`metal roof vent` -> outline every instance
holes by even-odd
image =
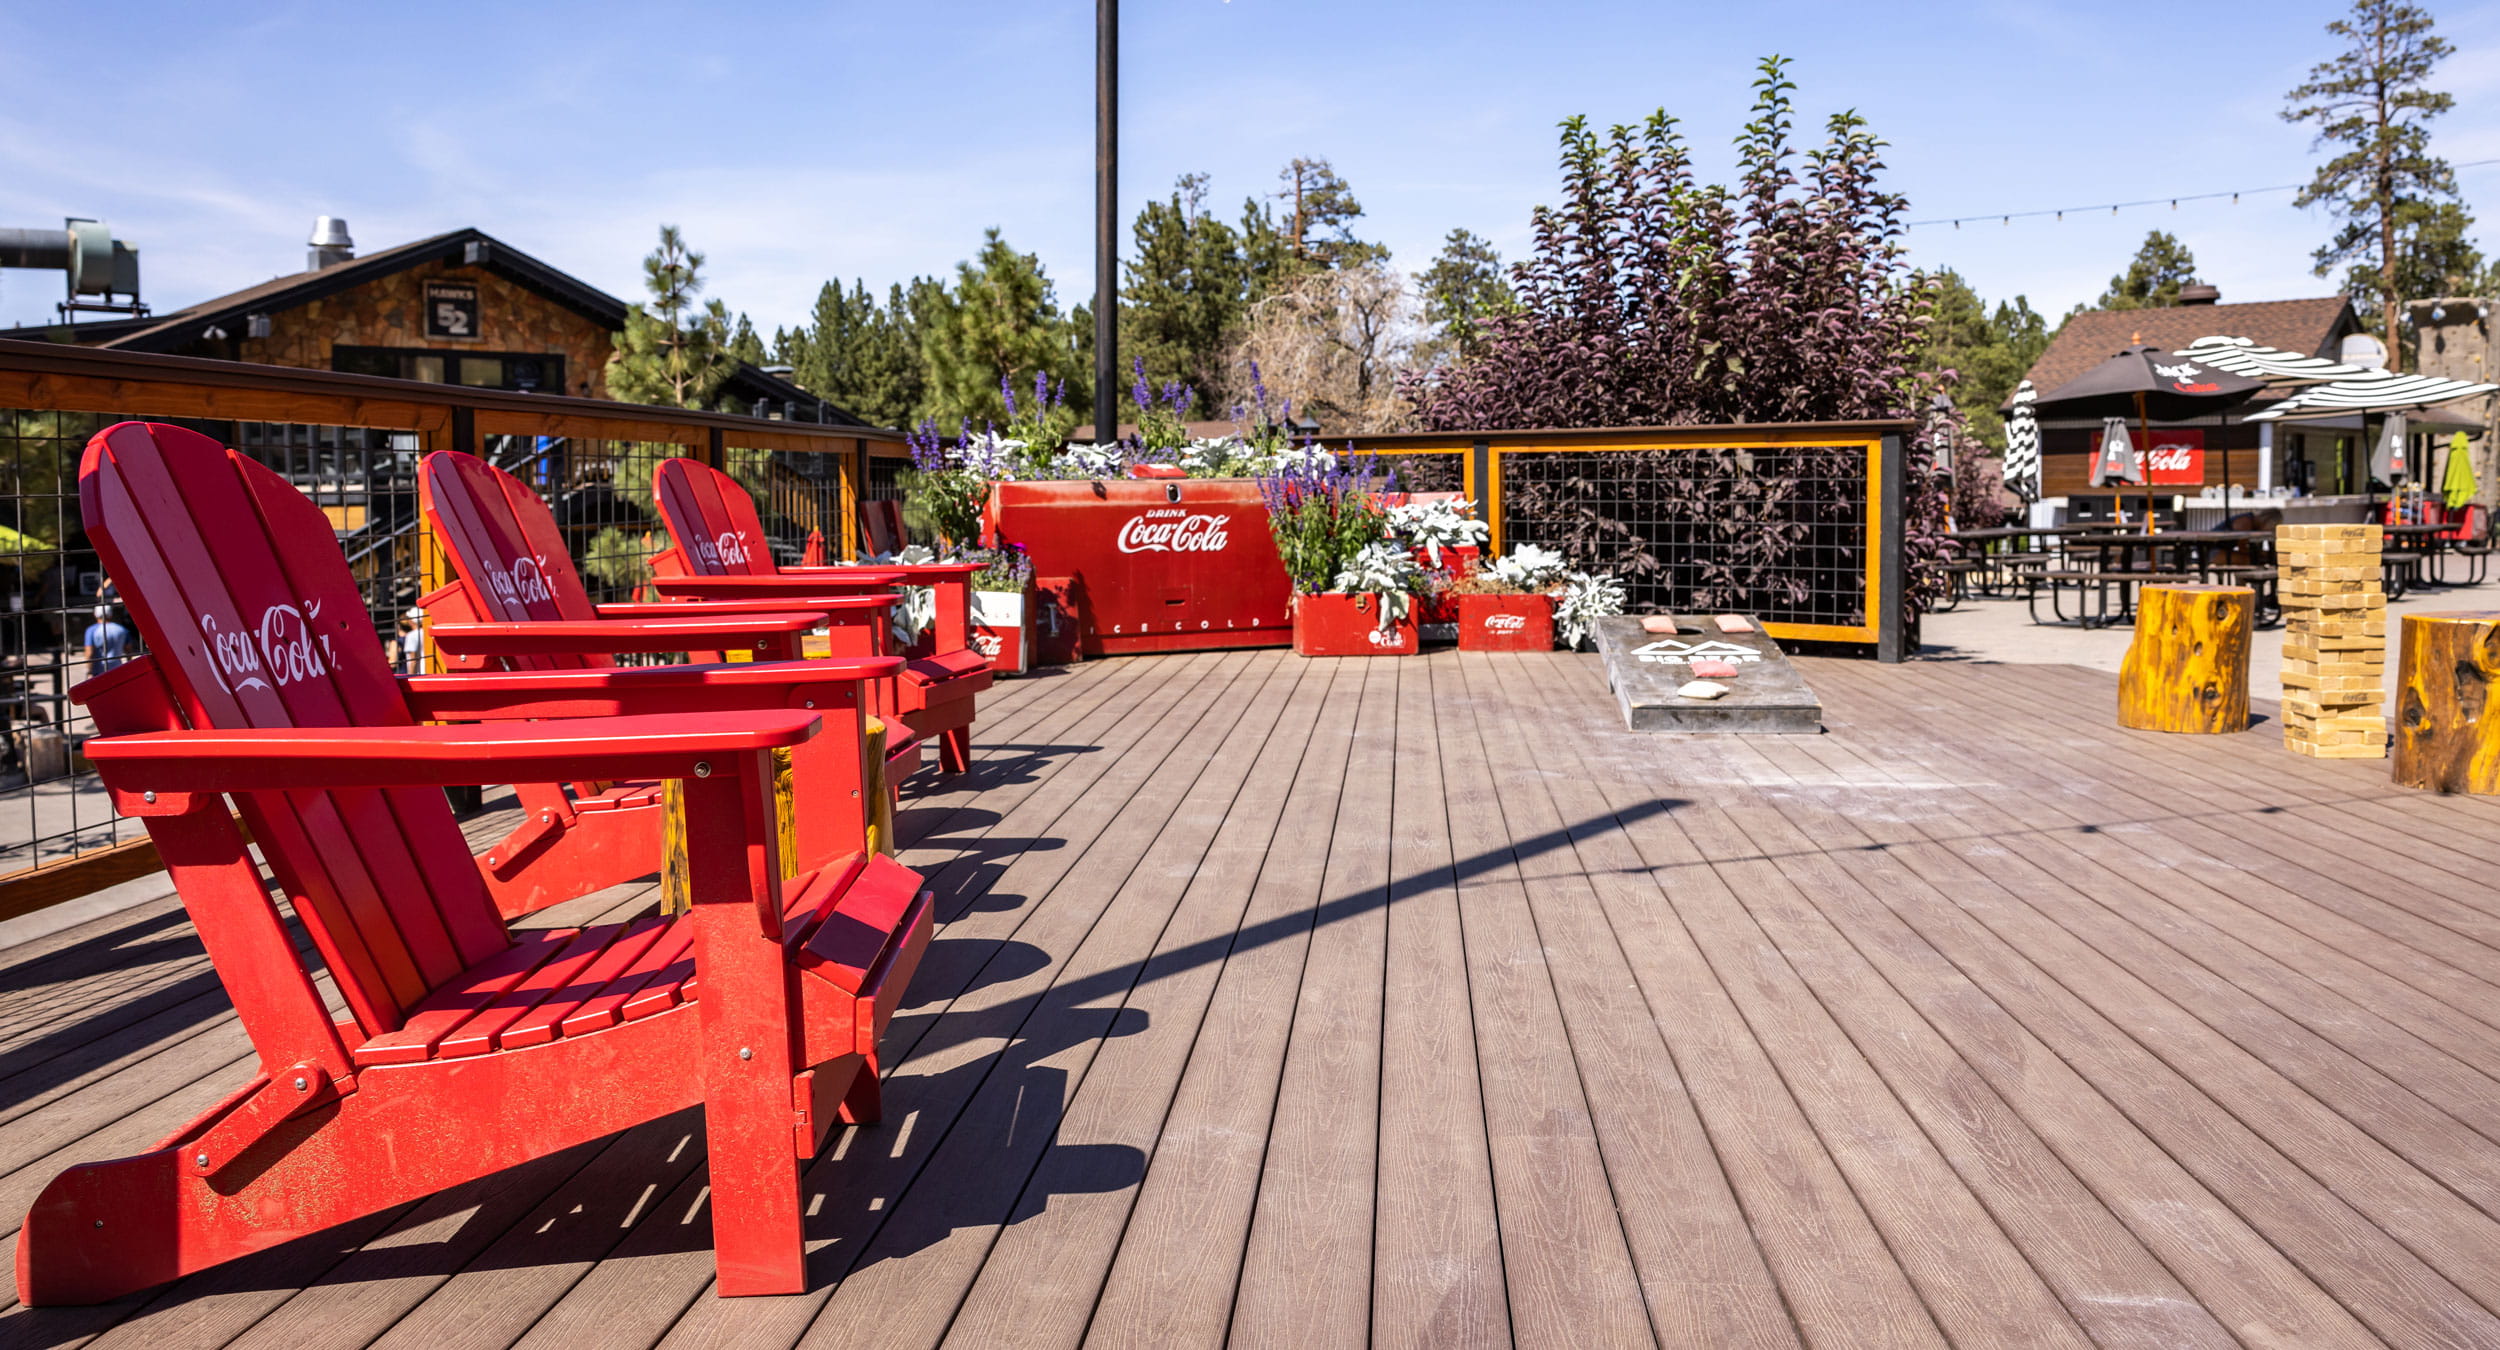
[[[327,215],[317,217],[308,241],[309,247],[307,269],[317,271],[354,259],[353,244],[345,219]]]
[[[2202,282],[2195,282],[2181,287],[2177,295],[2177,303],[2182,306],[2199,305],[2212,305],[2218,303],[2220,294],[2218,287]]]

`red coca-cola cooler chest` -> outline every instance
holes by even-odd
[[[1257,485],[1249,478],[1004,482],[994,487],[986,521],[1000,542],[1022,545],[1031,561],[1043,605],[1034,637],[1040,662],[1091,656],[1291,644],[1290,591]]]

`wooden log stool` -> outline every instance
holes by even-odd
[[[2245,586],[2166,584],[2141,587],[2134,638],[2122,665],[2119,695],[2119,723],[2126,728],[2193,734],[2224,734],[2244,731],[2249,725],[2249,676],[2255,593]]]
[[[2484,716],[2496,682],[2500,682],[2500,611],[2481,610],[2405,614],[2401,629],[2392,776],[2395,784],[2446,793],[2500,795],[2500,716]]]

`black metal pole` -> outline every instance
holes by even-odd
[[[1095,362],[1094,381],[1095,435],[1098,443],[1108,443],[1117,436],[1116,390],[1118,386],[1117,317],[1118,220],[1116,215],[1118,0],[1097,0],[1097,202],[1094,321]]]

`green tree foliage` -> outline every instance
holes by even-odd
[[[1442,252],[1420,278],[1425,322],[1435,326],[1448,350],[1462,358],[1475,352],[1487,320],[1518,308],[1498,255],[1490,242],[1461,227],[1449,232]]]
[[[1967,281],[1954,271],[1946,270],[1925,279],[1932,304],[1918,368],[1948,386],[1950,396],[1962,414],[1969,434],[1993,451],[2001,451],[2005,442],[1999,408],[2052,338],[2047,321],[2019,295],[1990,309]]]
[[[956,283],[950,291],[928,291],[930,309],[918,312],[924,323],[920,342],[927,375],[926,413],[945,426],[967,418],[975,427],[1002,423],[1008,418],[1000,388],[1002,380],[1028,388],[1036,371],[1069,381],[1070,401],[1076,404],[1084,373],[1077,366],[1080,347],[1068,318],[1058,309],[1051,284],[1035,255],[1016,252],[993,226],[977,258],[958,265]]]
[[[2176,237],[2156,229],[2149,233],[2123,273],[2112,277],[2104,294],[2096,301],[2094,309],[2125,310],[2176,306],[2181,288],[2196,281],[2194,255]]]
[[[2326,25],[2329,33],[2344,40],[2344,49],[2311,70],[2308,80],[2288,93],[2282,119],[2316,125],[2314,148],[2339,147],[2294,201],[2299,208],[2324,204],[2340,224],[2334,236],[2313,254],[2316,275],[2327,277],[2338,264],[2369,260],[2376,302],[2393,368],[2401,350],[2398,320],[2404,298],[2400,237],[2410,213],[2418,234],[2431,204],[2456,198],[2454,175],[2448,163],[2430,153],[2427,123],[2453,107],[2453,96],[2426,87],[2432,71],[2454,49],[2435,33],[2429,12],[2400,0],[2354,0],[2349,14]]]
[[[726,350],[732,359],[759,367],[767,362],[769,354],[764,343],[745,314],[741,312],[737,317]]]
[[[605,370],[609,396],[621,401],[707,409],[736,368],[736,359],[730,352],[731,320],[718,298],[697,306],[704,256],[687,247],[676,225],[662,225],[658,247],[643,262],[651,302],[629,306],[624,330],[614,336],[614,351]]]
[[[908,292],[903,284],[892,285],[883,306],[858,279],[847,293],[834,281],[822,285],[807,326],[777,341],[778,358],[793,367],[793,378],[803,387],[877,426],[909,426],[920,413],[927,386],[912,295],[944,288],[928,278],[915,278]]]
[[[2500,290],[2500,267],[2470,237],[2475,226],[2474,216],[2459,202],[2401,202],[2395,214],[2396,236],[2395,294],[2407,301],[2450,295],[2491,295]],[[2374,264],[2354,263],[2347,271],[2343,287],[2364,326],[2384,331],[2387,326],[2380,272]]]
[[[1133,255],[1123,268],[1120,352],[1143,361],[1147,379],[1156,386],[1175,381],[1189,387],[1199,408],[1213,407],[1224,382],[1226,343],[1243,322],[1252,299],[1253,276],[1240,231],[1203,210],[1207,181],[1203,174],[1183,175],[1168,200],[1149,202],[1135,220]]]
[[[1280,189],[1275,195],[1283,209],[1283,224],[1288,251],[1295,262],[1328,267],[1340,267],[1387,259],[1388,250],[1381,245],[1355,239],[1351,225],[1365,211],[1327,159],[1296,157],[1279,173]]]

